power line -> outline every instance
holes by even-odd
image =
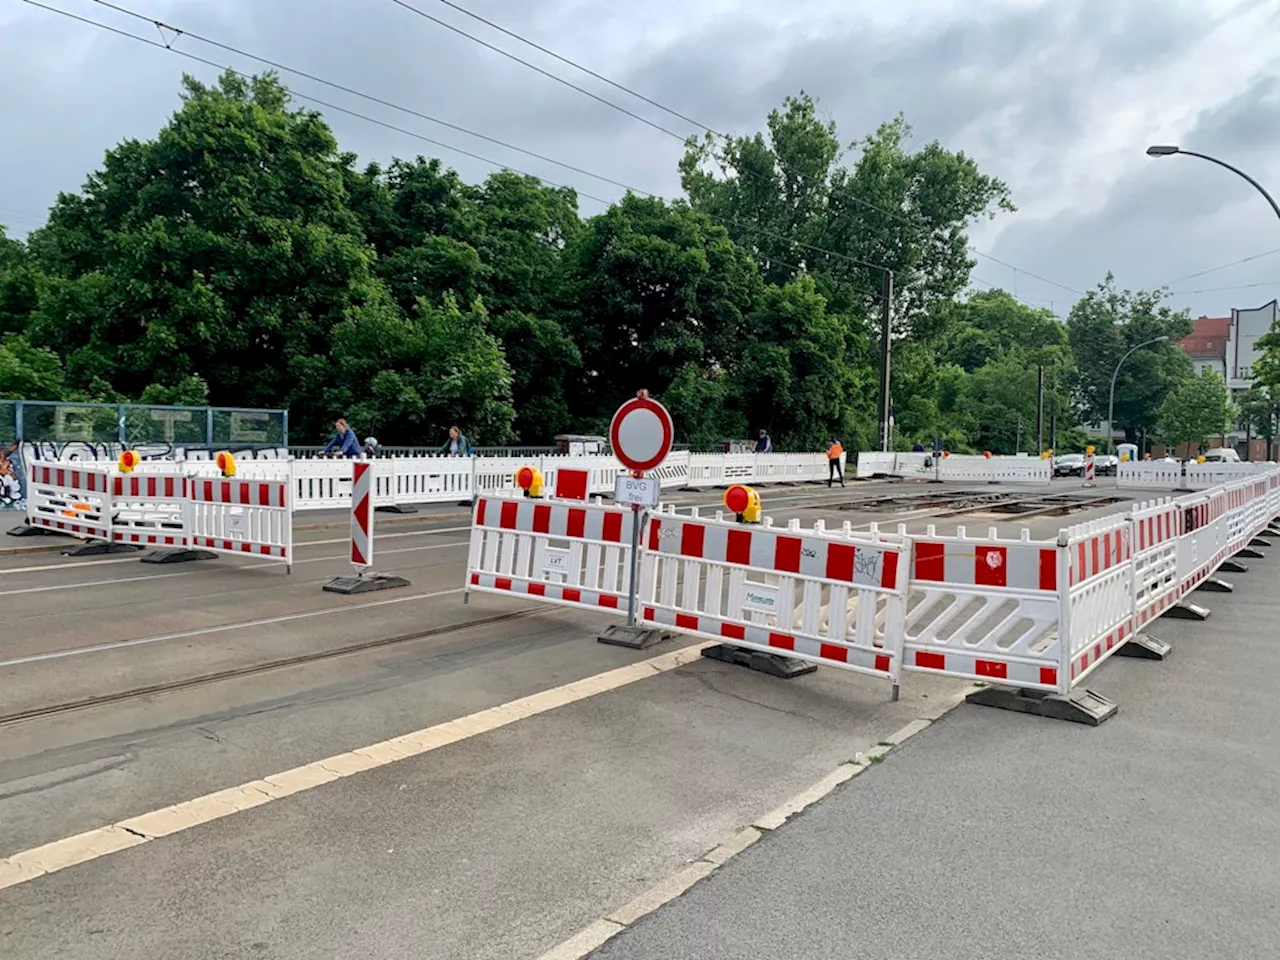
[[[1187,280],[1199,277],[1279,253],[1280,247],[1271,250],[1226,263],[1215,267],[1165,282],[1159,287],[1168,287]]]
[[[1239,285],[1186,291],[1175,291],[1167,293],[1162,299],[1168,299],[1178,297],[1200,294],[1222,292],[1263,287],[1269,287],[1280,289],[1280,279]]]
[[[705,124],[644,95],[544,46],[475,13],[449,0],[438,0],[444,5],[538,51],[578,70],[596,79],[679,119],[714,135],[724,137]]]
[[[478,160],[498,168],[529,177],[554,188],[567,189],[566,185],[554,182],[465,149],[443,142],[361,113],[288,88],[290,95],[317,105],[325,109],[339,112],[414,138],[426,143]],[[30,5],[147,45],[167,51],[185,58],[229,73],[246,80],[253,80],[252,76],[222,64],[176,48],[168,44],[142,36],[32,0],[22,0]],[[608,207],[612,202],[570,187],[579,195]],[[159,27],[171,30],[177,29],[151,20]]]
[[[699,128],[727,142],[731,140],[730,136],[611,79],[510,29],[470,11],[451,0],[439,0],[442,4],[542,53]],[[507,58],[530,67],[539,73],[632,116],[636,115],[591,93],[498,47],[414,8],[403,0],[391,0],[398,5],[410,9],[427,19],[469,39]],[[1052,286],[1083,296],[1082,291],[1017,267],[983,252],[975,247],[969,248],[978,255]],[[850,195],[846,198],[868,210],[873,210],[910,226],[919,226],[918,222],[900,212],[890,210],[855,195]],[[642,122],[684,142],[684,137],[652,123],[644,118],[636,117]],[[739,175],[761,176],[748,167],[738,171]]]
[[[684,142],[685,137],[594,93],[498,47],[445,21],[433,16],[403,0],[390,0],[395,4],[425,19],[475,42],[507,58],[634,119],[660,132]]]
[[[654,199],[663,199],[657,194],[517,146],[508,142],[444,121],[413,109],[326,79],[224,43],[190,32],[105,0],[93,0],[98,4],[153,25],[162,32],[168,29],[175,37],[168,42],[158,42],[31,0],[22,1],[113,32],[215,67],[220,65],[173,47],[172,43],[181,35],[288,73],[294,74],[361,98],[499,145],[566,169],[589,176],[635,194]],[[760,233],[852,263],[877,270],[888,270],[885,266],[798,241],[762,227],[752,226]],[[514,169],[467,151],[415,134],[409,134],[420,139],[506,169]],[[297,94],[301,98],[398,130],[399,128],[315,98]],[[738,220],[706,213],[713,221]],[[608,202],[584,193],[582,195],[608,206]],[[540,178],[535,178],[555,186],[562,186]]]

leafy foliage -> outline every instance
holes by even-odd
[[[939,437],[953,450],[1034,448],[1037,367],[1045,369],[1045,418],[1058,417],[1060,437],[1078,440],[1077,409],[1093,420],[1103,415],[1109,375],[1122,350],[1158,333],[1175,339],[1189,329],[1186,318],[1159,307],[1158,293],[1117,293],[1110,277],[1074,309],[1068,325],[997,290],[963,297],[971,276],[967,229],[974,220],[1012,209],[1007,186],[936,142],[917,147],[902,116],[846,146],[806,93],[787,99],[753,135],[690,143],[678,169],[688,199],[670,202],[627,195],[597,216],[581,218],[575,192],[505,170],[469,185],[438,160],[421,157],[359,166],[316,112],[295,108],[277,78],[225,75],[213,86],[186,79],[180,108],[153,140],[120,142],[78,193],[60,195],[46,224],[21,243],[0,235],[0,396],[289,407],[296,439],[318,441],[338,415],[387,444],[437,444],[455,422],[478,444],[547,443],[557,432],[602,432],[618,403],[643,386],[668,403],[681,440],[701,447],[768,429],[779,449],[818,449],[833,435],[855,450],[876,438],[882,268],[894,272],[893,395],[898,446]],[[1127,362],[1117,391],[1117,420],[1131,430],[1154,425],[1160,402],[1188,371],[1178,350],[1144,350]]]
[[[1187,443],[1198,446],[1214,435],[1219,435],[1230,429],[1234,419],[1235,412],[1226,383],[1221,374],[1210,368],[1205,368],[1198,377],[1190,377],[1182,381],[1165,398],[1160,407],[1158,424],[1160,434],[1167,443],[1175,447]]]

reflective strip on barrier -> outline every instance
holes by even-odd
[[[1133,532],[1133,629],[1135,633],[1176,603],[1180,595],[1177,564],[1178,544],[1181,533],[1182,510],[1170,499],[1135,505],[1130,520]]]
[[[1131,636],[1133,631],[1134,569],[1132,562],[1132,531],[1128,517],[1119,515],[1068,527],[1060,536],[1063,551],[1069,567],[1066,605],[1062,614],[1066,621],[1059,631],[1066,634],[1069,669],[1061,691],[1065,692],[1094,669]]]

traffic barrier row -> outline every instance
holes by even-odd
[[[1214,462],[1122,461],[1117,468],[1117,487],[1200,491],[1241,479],[1266,474],[1275,469],[1276,464],[1269,462]]]
[[[1049,484],[1053,474],[1052,462],[1047,459],[1019,456],[952,455],[938,456],[928,453],[900,453],[865,451],[858,453],[856,478],[867,479],[878,475],[944,481],[1034,484]]]
[[[380,457],[375,460],[374,507],[467,501],[478,495],[519,491],[514,476],[522,467],[537,467],[554,490],[556,473],[563,468],[588,472],[588,495],[612,496],[618,476],[627,472],[613,456],[571,456],[547,455],[532,457]],[[827,460],[824,454],[694,454],[677,450],[655,472],[663,489],[709,488],[741,483],[815,483],[827,480]],[[295,510],[347,509],[351,506],[352,462],[345,459],[245,460],[237,464],[237,476],[267,480],[289,480],[293,487],[293,501]],[[175,473],[198,477],[220,476],[216,463],[209,460],[178,461],[158,460],[138,463],[135,472],[160,475]]]
[[[108,467],[36,463],[27,465],[27,521],[30,526],[102,542],[256,556],[279,561],[292,567],[292,485],[289,481],[235,477],[201,478],[172,473],[119,473]]]
[[[1136,504],[1130,511],[1063,528],[1055,540],[1002,539],[993,527],[986,536],[940,535],[931,526],[922,537],[879,531],[828,530],[820,521],[811,528],[738,523],[670,510],[638,513],[603,504],[488,496],[477,499],[465,589],[512,593],[625,615],[628,607],[631,523],[643,523],[638,559],[637,620],[646,627],[684,632],[732,646],[843,668],[890,681],[896,692],[903,671],[924,672],[1067,696],[1104,661],[1211,576],[1280,515],[1280,469],[1270,472],[1177,499],[1167,498]]]

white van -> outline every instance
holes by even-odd
[[[1226,448],[1212,448],[1204,453],[1205,462],[1216,463],[1234,463],[1241,462],[1238,454],[1234,449]]]

